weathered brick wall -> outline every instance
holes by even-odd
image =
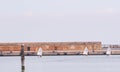
[[[20,51],[21,45],[22,44],[26,45],[25,46],[25,51],[30,51],[28,50],[33,51],[35,51],[39,48],[41,47],[43,50],[44,51],[49,51],[60,50],[64,51],[69,50],[84,50],[85,46],[86,47],[90,50],[101,50],[101,42],[27,42],[23,43],[0,43],[0,50],[5,51]]]

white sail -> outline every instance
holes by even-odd
[[[109,47],[106,52],[107,55],[111,55],[111,49]]]
[[[83,55],[88,55],[88,49],[87,46],[84,50]]]
[[[42,48],[39,48],[37,52],[37,55],[41,57],[42,55]]]

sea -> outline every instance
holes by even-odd
[[[78,56],[44,56],[40,57],[36,56],[25,56],[25,68],[24,72],[116,72],[120,72],[120,55],[112,55],[108,56],[104,55],[94,55],[82,56],[76,55]],[[19,56],[9,56],[11,57],[7,56],[1,56],[0,59],[0,72],[23,72],[21,69],[21,57]]]

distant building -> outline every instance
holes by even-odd
[[[105,49],[110,48],[113,50],[120,50],[120,45],[116,45],[108,44],[103,44],[102,47],[103,50],[107,50]]]

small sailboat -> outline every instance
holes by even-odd
[[[106,55],[111,55],[111,49],[109,47],[106,52]]]
[[[42,48],[39,48],[37,52],[37,55],[41,57],[42,57]]]
[[[88,55],[88,49],[87,46],[84,50],[83,55]]]

